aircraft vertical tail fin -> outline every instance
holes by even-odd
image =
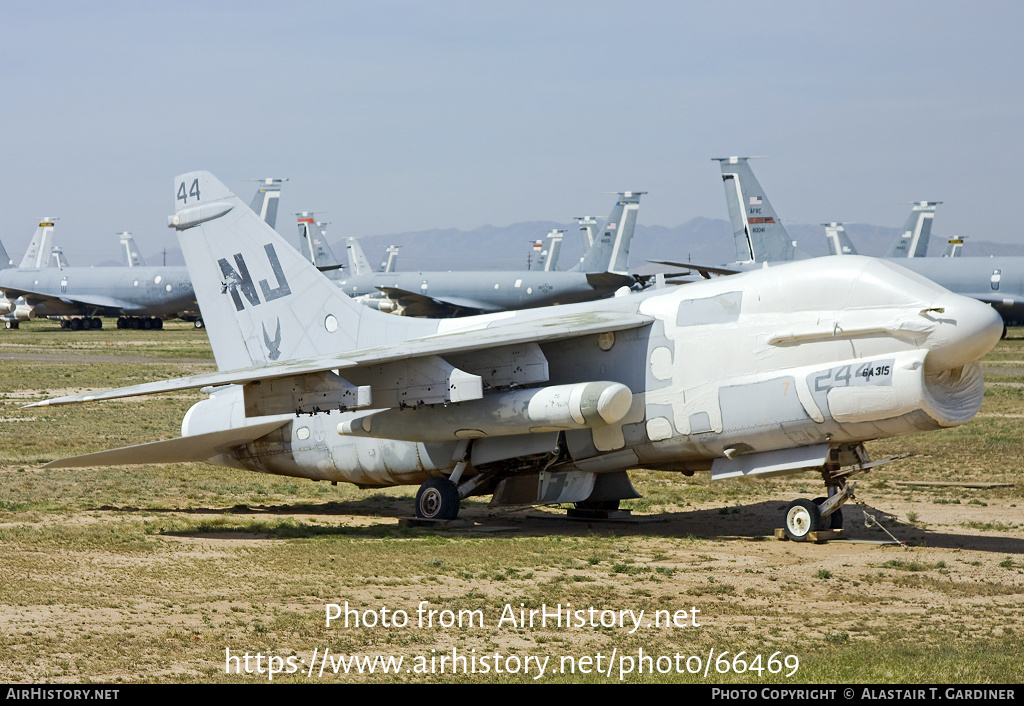
[[[13,268],[14,266],[13,260],[10,258],[7,252],[2,243],[0,243],[0,269],[4,269]]]
[[[542,261],[543,265],[541,269],[544,271],[555,271],[557,268],[557,263],[564,234],[564,230],[553,229],[547,236],[547,247],[546,251],[542,251]]]
[[[854,255],[858,254],[856,249],[852,242],[849,238],[842,223],[836,222],[824,224],[826,231],[826,237],[830,255]]]
[[[346,239],[346,248],[350,273],[359,275],[372,274],[373,270],[356,238],[350,237]]]
[[[593,246],[596,236],[597,220],[594,216],[581,216],[575,218],[579,226],[582,243],[582,248],[583,254],[580,258],[581,263],[586,255]]]
[[[51,249],[51,256],[49,260],[49,266],[54,267],[65,268],[69,267],[69,263],[61,247],[59,246],[53,246]]]
[[[953,236],[948,242],[942,257],[957,258],[962,257],[962,253],[965,237]]]
[[[620,192],[617,201],[602,228],[595,233],[592,247],[587,251],[581,262],[570,270],[585,273],[598,273],[609,272],[627,275],[629,250],[635,227],[639,206],[640,196],[647,192]]]
[[[40,222],[32,238],[19,267],[25,269],[39,269],[47,266],[50,254],[54,225],[56,218],[44,217]]]
[[[592,216],[574,217],[579,225],[582,239],[584,252],[588,251],[593,246],[596,235],[597,219]]]
[[[544,240],[531,241],[530,252],[528,262],[528,271],[539,271],[543,269],[543,262],[546,251],[544,248]]]
[[[397,255],[399,250],[399,246],[391,245],[386,250],[386,259],[382,262],[378,271],[385,273],[390,273],[395,272],[397,261]]]
[[[302,212],[297,214],[297,223],[300,240],[300,249],[306,259],[317,268],[328,269],[337,269],[340,264],[326,240],[325,229],[327,224],[322,222],[316,222],[312,212]]]
[[[746,157],[714,158],[720,163],[730,220],[733,229],[737,260],[743,262],[787,261],[806,258],[804,254],[796,248],[750,168]]]
[[[281,184],[288,179],[265,178],[267,179],[258,180],[260,184],[250,205],[251,209],[272,228],[276,228],[276,220],[280,198]]]
[[[545,240],[537,240],[532,243],[528,270],[533,271],[555,271],[561,244],[563,238],[564,230],[552,229],[548,234]]]
[[[930,234],[936,208],[941,202],[920,201],[913,202],[911,212],[900,234],[891,245],[885,256],[887,258],[918,257],[926,256]]]
[[[168,226],[175,228],[219,369],[226,370],[349,350],[355,347],[406,338],[424,327],[424,322],[380,313],[353,301],[214,176],[201,170],[177,176],[174,182],[176,213],[168,218]]]
[[[141,267],[145,266],[145,262],[131,233],[129,232],[123,232],[118,234],[127,265],[129,267]]]

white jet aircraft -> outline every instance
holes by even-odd
[[[48,468],[195,461],[322,481],[349,482],[367,488],[420,483],[415,512],[423,518],[454,519],[462,497],[491,493],[495,505],[574,503],[585,509],[608,509],[635,495],[626,471],[644,468],[687,474],[709,470],[713,479],[815,472],[825,481],[828,498],[795,500],[785,509],[785,531],[797,541],[818,529],[842,526],[841,505],[854,496],[851,476],[872,467],[862,442],[964,424],[979,410],[984,390],[978,360],[999,341],[1001,320],[989,306],[951,292],[890,262],[856,256],[820,258],[678,287],[583,303],[447,320],[400,319],[354,303],[208,172],[190,172],[175,179],[176,209],[168,224],[176,228],[218,365],[219,372],[51,399],[34,407],[210,387],[210,397],[192,406],[182,422],[182,437],[55,461]]]

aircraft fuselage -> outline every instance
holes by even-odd
[[[194,292],[185,267],[175,266],[149,267],[82,267],[0,270],[0,290],[11,296],[12,292],[23,293],[35,317],[88,315],[171,316],[183,311],[196,309]]]
[[[602,380],[626,386],[633,396],[627,413],[615,423],[584,428],[548,428],[538,421],[534,434],[454,430],[450,438],[424,442],[372,437],[357,422],[380,410],[291,415],[281,429],[209,461],[256,471],[372,486],[408,484],[450,472],[457,462],[460,440],[472,437],[470,474],[504,465],[509,472],[537,473],[563,439],[564,455],[553,469],[591,475],[642,467],[687,472],[710,469],[715,477],[792,472],[817,465],[813,460],[839,445],[958,425],[972,417],[982,403],[983,383],[977,360],[997,341],[1002,325],[991,309],[881,261],[847,256],[796,263],[680,287],[606,300],[600,308],[654,317],[653,324],[630,330],[540,344],[547,366],[546,387]],[[268,421],[268,417],[245,418],[241,387],[225,387],[193,407],[183,423],[183,436]],[[392,410],[391,429],[406,419],[411,430],[442,420],[446,406],[424,405],[416,409]],[[531,410],[524,406],[495,412],[493,419],[529,425]],[[465,353],[457,366],[470,373],[484,374],[490,360]],[[542,313],[526,311],[502,315],[526,322]],[[438,325],[473,329],[473,317]],[[565,307],[565,313],[593,311],[593,304]],[[338,434],[346,425],[356,433]]]

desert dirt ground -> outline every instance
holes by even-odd
[[[1024,403],[1024,335],[1015,329],[985,363],[989,390],[980,416],[963,428],[871,444],[873,458],[911,450],[918,455],[877,468],[860,478],[856,502],[845,506],[843,540],[822,544],[783,542],[772,536],[788,500],[820,495],[821,481],[812,475],[712,483],[705,477],[640,471],[632,475],[643,498],[626,503],[632,517],[611,521],[569,521],[561,508],[492,509],[482,497],[466,501],[459,521],[440,527],[404,527],[416,488],[369,490],[193,465],[40,471],[41,462],[61,456],[173,436],[182,414],[198,396],[41,410],[21,408],[28,401],[83,387],[106,387],[203,369],[202,333],[171,327],[166,338],[133,338],[116,352],[100,339],[81,339],[57,360],[20,355],[59,337],[41,328],[7,348],[0,407],[0,682],[494,682],[773,682],[972,683],[1020,681],[1024,617],[1024,484],[1021,480]],[[325,622],[329,604],[347,605],[350,618]],[[555,623],[555,609],[572,611],[575,624]]]

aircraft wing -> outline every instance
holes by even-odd
[[[618,288],[624,286],[629,287],[635,284],[637,280],[634,276],[621,274],[613,272],[602,272],[600,273],[586,273],[586,279],[591,286],[598,287]]]
[[[99,295],[89,295],[83,296],[77,295],[70,297],[62,293],[20,288],[4,288],[4,293],[9,297],[23,296],[32,304],[47,301],[59,301],[69,305],[82,305],[99,309],[106,309],[120,311],[126,308],[132,308],[133,304],[115,298]]]
[[[992,291],[983,293],[956,292],[963,295],[986,303],[997,307],[1010,305],[1017,306],[1024,304],[1024,297],[1011,294],[1002,294],[997,291]]]
[[[202,462],[259,438],[283,426],[290,420],[285,418],[252,425],[126,447],[60,459],[45,464],[42,468],[56,468],[87,467],[134,464],[158,464],[184,462]]]
[[[215,372],[97,392],[88,392],[56,398],[32,404],[27,407],[58,405],[162,393],[213,386],[254,382],[334,370],[338,371],[422,357],[470,352],[494,347],[561,340],[594,334],[632,329],[649,325],[655,319],[645,315],[623,312],[592,312],[535,318],[494,321],[485,327],[461,330],[378,346],[347,351],[337,355],[328,355],[233,370]]]
[[[376,287],[391,300],[396,302],[405,311],[406,315],[433,318],[441,318],[450,315],[452,309],[464,310],[483,313],[490,313],[502,310],[493,305],[462,297],[441,297],[429,296],[399,288],[389,287]]]
[[[671,261],[647,261],[656,264],[668,265],[675,267],[679,267],[699,272],[704,279],[709,279],[711,274],[725,275],[738,274],[740,270],[694,264],[690,263],[683,263]]]

